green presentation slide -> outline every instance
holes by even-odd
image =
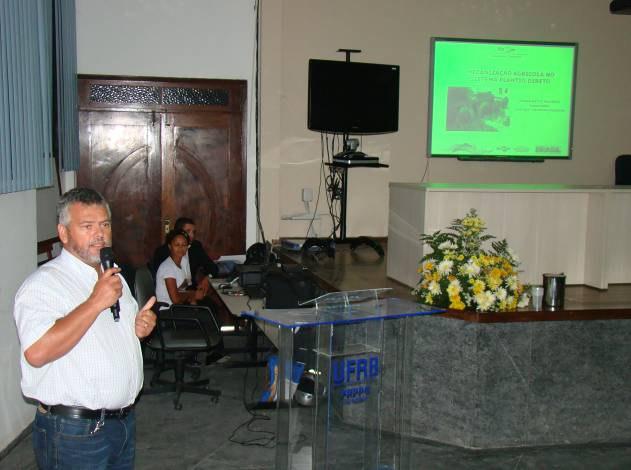
[[[499,42],[444,39],[436,38],[433,42],[433,72],[430,87],[430,123],[429,156],[553,158],[570,158],[571,146],[576,51],[576,44]]]

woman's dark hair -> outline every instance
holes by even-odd
[[[186,217],[181,217],[176,220],[173,231],[179,231],[183,230],[184,225],[190,224],[191,225],[195,225],[195,223],[192,218]]]
[[[185,231],[181,230],[176,230],[174,229],[169,232],[166,236],[166,245],[170,245],[173,240],[178,236],[183,236],[187,242],[187,244],[190,244],[190,240],[188,235]]]

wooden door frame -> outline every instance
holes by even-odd
[[[79,78],[79,111],[122,111],[153,112],[165,115],[169,113],[203,112],[240,114],[240,132],[235,132],[239,137],[232,140],[231,155],[240,159],[241,166],[240,173],[243,211],[240,220],[243,242],[242,252],[245,252],[247,238],[247,82],[243,80],[211,79],[194,79],[162,77],[116,76],[81,74]],[[240,143],[240,151],[235,151]]]

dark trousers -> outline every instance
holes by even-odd
[[[39,469],[58,469],[95,470],[108,469],[125,470],[134,468],[135,446],[135,414],[133,410],[124,418],[105,418],[101,427],[97,429],[98,419],[80,419],[68,418],[42,411],[38,408],[33,425],[33,445]]]

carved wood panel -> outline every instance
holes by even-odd
[[[160,200],[160,124],[159,117],[152,113],[124,112],[108,112],[100,111],[80,113],[80,126],[81,162],[78,180],[80,186],[89,186],[101,192],[108,201],[112,210],[113,246],[118,260],[137,266],[146,263],[148,251],[160,243],[160,206],[155,202]]]
[[[245,252],[245,146],[244,142],[245,82],[221,80],[137,79],[84,76],[79,79],[81,160],[78,183],[99,190],[109,201],[112,209],[114,248],[119,262],[139,266],[147,263],[155,249],[163,241],[165,220],[169,220],[172,226],[177,216],[193,217],[197,224],[197,236],[212,257]]]
[[[239,215],[245,215],[245,195],[242,162],[231,159],[231,145],[234,145],[234,135],[241,131],[230,114],[214,114],[210,117],[204,113],[168,113],[165,119],[163,137],[163,213],[169,215],[173,221],[179,214],[186,214],[196,221],[197,237],[204,241],[211,257],[242,252],[245,244],[244,226],[239,220]]]

